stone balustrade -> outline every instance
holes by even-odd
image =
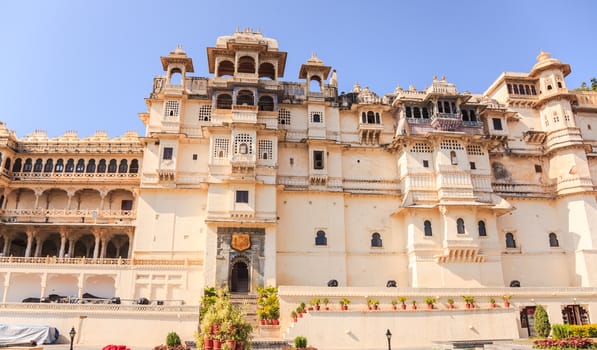
[[[203,265],[202,259],[133,259],[111,258],[87,258],[83,257],[67,258],[61,258],[53,256],[41,257],[26,257],[4,256],[0,256],[0,266],[21,265],[90,265],[143,266],[198,266]]]
[[[514,197],[551,197],[554,195],[555,187],[554,185],[530,184],[526,183],[492,183],[493,191],[500,195]]]
[[[122,210],[100,209],[56,209],[34,208],[21,208],[19,209],[4,209],[0,210],[0,216],[4,218],[7,217],[44,217],[57,218],[61,217],[72,218],[79,218],[83,217],[88,218],[136,218],[136,210]]]
[[[10,175],[12,181],[33,181],[37,182],[42,181],[46,181],[51,182],[59,180],[78,181],[84,182],[93,181],[102,181],[115,180],[120,182],[130,180],[138,181],[139,177],[139,173],[94,173],[64,172],[60,173],[46,172],[12,172]]]

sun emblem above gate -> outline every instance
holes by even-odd
[[[232,236],[231,243],[231,247],[236,250],[240,252],[241,252],[245,251],[251,247],[251,245],[250,234],[246,233],[233,233]]]

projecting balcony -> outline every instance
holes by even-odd
[[[437,263],[442,263],[480,263],[485,261],[485,256],[480,255],[478,245],[469,238],[462,238],[460,239],[448,239],[443,241],[443,254],[434,256]]]
[[[550,198],[554,196],[555,186],[553,185],[532,184],[526,183],[492,183],[493,191],[497,194],[501,196],[508,197],[519,197],[542,198]]]
[[[168,95],[182,95],[184,89],[182,84],[166,84],[163,92]]]
[[[431,126],[439,130],[453,130],[458,128],[463,124],[462,118],[460,113],[437,113],[432,115],[431,120]]]
[[[139,181],[139,173],[94,173],[72,172],[53,173],[47,172],[13,172],[10,176],[11,181],[36,182],[54,182],[58,181],[79,182],[86,183],[92,181],[92,182],[109,181],[115,181],[127,183]]]
[[[130,210],[93,209],[59,209],[32,208],[28,209],[4,209],[0,211],[0,220],[6,223],[31,223],[33,222],[40,223],[114,223],[128,225],[132,224],[136,217],[136,210]]]
[[[381,132],[383,131],[384,127],[382,124],[378,124],[360,123],[358,128],[359,132],[359,139],[362,144],[379,144]]]
[[[232,122],[245,123],[257,123],[258,106],[240,105],[232,105]]]

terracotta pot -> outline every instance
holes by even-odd
[[[213,341],[213,350],[220,350],[221,348],[221,344],[223,343],[219,340],[215,339]]]
[[[302,318],[302,313],[299,313],[298,312],[297,317]]]
[[[267,324],[267,320],[263,319],[262,318],[259,322],[260,325],[265,325]]]
[[[511,307],[510,306],[510,302],[508,301],[504,301],[504,306],[507,308]]]
[[[380,309],[379,308],[379,306],[377,305],[373,305],[373,309],[376,310]]]
[[[320,310],[320,305],[315,305],[315,310],[318,311]]]
[[[309,306],[308,309],[308,311],[312,311],[315,309],[311,306]]]
[[[466,303],[465,307],[467,308],[465,309],[470,309],[471,308],[471,304],[470,303]]]
[[[417,309],[417,306],[416,305],[412,305],[412,309],[415,310]]]
[[[344,311],[348,310],[348,306],[347,305],[343,305],[342,304],[341,309]]]
[[[244,342],[240,341],[237,341],[236,344],[236,349],[234,350],[244,350]]]
[[[495,303],[491,303],[490,306],[492,308],[496,308],[496,304]]]
[[[297,322],[297,317],[294,317],[293,320],[293,322]]]
[[[454,309],[454,305],[452,304],[448,304],[448,308],[450,309]]]
[[[392,305],[392,310],[397,310],[397,306],[396,305]]]
[[[204,350],[209,350],[213,349],[213,340],[208,338],[207,338],[205,339],[204,340]]]
[[[331,309],[327,306],[325,306],[325,310],[328,311]]]
[[[368,310],[372,310],[372,306],[370,305],[366,306],[368,307]]]
[[[427,304],[427,309],[433,309],[434,308],[433,304]]]
[[[272,321],[272,325],[279,325],[279,320],[277,319],[273,319]]]
[[[235,349],[236,347],[236,345],[237,341],[233,340],[226,340],[226,344],[228,345],[230,349]]]
[[[401,308],[402,310],[406,310],[406,305],[405,304],[401,304]]]

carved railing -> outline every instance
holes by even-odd
[[[53,256],[43,257],[26,257],[2,256],[0,259],[0,264],[39,264],[78,265],[109,265],[142,266],[194,266],[203,265],[203,261],[200,259],[133,259],[111,258],[87,258],[83,257],[67,258],[61,258]]]
[[[96,304],[90,303],[86,304],[76,303],[0,303],[0,310],[26,310],[43,311],[45,310],[57,312],[79,311],[116,312],[144,312],[149,313],[153,312],[166,313],[191,313],[198,316],[199,306],[189,305],[159,305],[155,304],[151,305],[127,304]]]
[[[527,197],[549,197],[553,196],[555,189],[555,185],[528,184],[521,183],[492,183],[493,191],[501,195],[521,197],[529,196]]]
[[[23,208],[21,209],[6,209],[0,210],[0,215],[4,217],[20,217],[24,216],[31,217],[63,217],[78,218],[82,217],[91,218],[136,218],[136,210],[121,210],[99,209],[55,209],[33,208]]]
[[[68,172],[61,173],[39,172],[13,172],[10,176],[12,181],[54,181],[63,179],[70,181],[82,181],[115,180],[119,181],[128,180],[138,180],[140,174],[136,173],[86,173]]]

